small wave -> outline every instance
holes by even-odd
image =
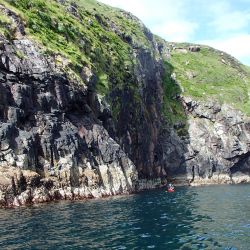
[[[142,238],[146,238],[151,237],[151,235],[147,233],[145,234],[141,234],[140,237]]]

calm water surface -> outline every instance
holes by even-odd
[[[250,185],[228,185],[226,186],[215,186],[188,188],[177,188],[176,193],[166,193],[162,190],[156,190],[134,195],[82,202],[59,202],[25,208],[6,210],[0,210],[0,249],[131,249],[225,249],[229,250],[242,249],[250,250]]]

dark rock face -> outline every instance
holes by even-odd
[[[25,190],[29,190],[27,201],[39,202],[65,196],[65,188],[75,188],[67,191],[70,198],[77,197],[83,198],[122,193],[134,191],[137,180],[137,172],[134,165],[121,148],[109,135],[93,111],[89,100],[97,97],[85,87],[74,84],[68,80],[64,73],[56,72],[55,66],[40,54],[38,47],[28,40],[17,40],[13,45],[3,40],[0,52],[0,72],[1,76],[0,87],[1,91],[0,106],[0,136],[1,140],[0,149],[0,163],[2,179],[7,181],[6,189],[11,191],[8,198],[5,190],[5,202],[8,206],[26,203],[23,197],[19,197]],[[26,177],[18,178],[23,181],[22,187],[14,181],[16,169],[24,176],[23,171],[33,171]],[[40,177],[33,186],[27,184],[28,177],[36,173]],[[19,58],[16,54],[17,49],[23,53],[23,58]],[[61,187],[61,195],[51,194],[52,191],[58,193]]]
[[[130,45],[133,50],[135,64],[132,72],[128,72],[128,82],[119,90],[112,90],[109,94],[110,103],[120,100],[116,116],[104,97],[96,93],[96,76],[89,68],[83,67],[81,77],[84,84],[70,78],[56,64],[55,59],[45,56],[33,41],[25,39],[21,24],[18,39],[11,43],[2,37],[0,41],[0,206],[17,206],[29,203],[45,202],[57,199],[82,199],[133,192],[138,190],[162,185],[169,178],[175,178],[177,183],[196,185],[201,184],[250,182],[250,121],[240,113],[224,104],[196,102],[191,98],[178,96],[187,114],[188,134],[179,137],[175,129],[183,124],[170,125],[163,116],[163,79],[164,73],[163,58],[168,49],[156,42],[152,34],[142,25],[143,31],[150,45],[150,49],[133,43],[132,37],[127,37],[111,22],[112,30]],[[71,5],[69,11],[77,15],[76,6]],[[199,47],[189,48],[193,52],[199,51]],[[124,12],[130,18],[135,18]],[[11,11],[8,15],[15,15]]]
[[[189,49],[189,51],[194,52],[199,52],[201,48],[199,47],[201,46],[191,46],[187,49]]]
[[[155,157],[159,133],[162,122],[161,110],[162,94],[161,96],[162,88],[162,68],[161,61],[157,62],[149,52],[141,50],[136,50],[136,58],[138,61],[137,68],[135,69],[136,83],[141,85],[139,88],[142,101],[141,103],[136,103],[133,94],[130,90],[125,90],[122,95],[121,109],[117,127],[117,133],[121,143],[137,167],[140,178],[153,178],[164,177],[166,176],[165,172],[161,166],[157,166],[157,160]]]
[[[222,105],[222,106],[215,102],[205,103],[194,101],[190,98],[184,98],[184,102],[189,113],[189,137],[188,150],[185,156],[186,159],[185,164],[187,171],[187,177],[193,185],[199,184],[220,183],[230,183],[249,182],[249,159],[250,146],[249,141],[250,135],[249,122],[249,118],[245,117],[242,113],[233,109],[227,105]]]

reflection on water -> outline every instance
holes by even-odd
[[[61,202],[24,208],[0,211],[0,249],[155,249],[250,249],[250,185],[243,185],[227,186],[218,186],[187,188],[177,188],[176,193],[167,193],[163,190],[155,190],[135,195],[116,197],[106,199],[77,202]]]

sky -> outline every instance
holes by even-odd
[[[232,55],[245,64],[250,66],[250,0],[99,0],[99,1],[115,7],[119,7],[132,13],[144,22],[144,23],[153,33],[158,35],[168,41],[183,42],[190,42],[209,45],[226,52]]]

